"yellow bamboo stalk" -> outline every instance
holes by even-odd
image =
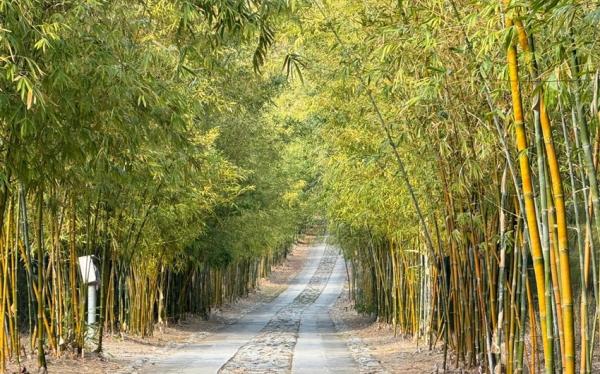
[[[552,137],[551,124],[545,103],[543,88],[539,90],[539,105],[541,126],[549,169],[552,192],[556,215],[557,242],[558,246],[560,268],[561,300],[561,307],[563,312],[564,356],[564,369],[569,374],[575,372],[575,344],[573,316],[573,301],[569,261],[568,238],[566,212],[560,169]],[[527,63],[534,79],[537,79],[532,49],[529,43],[527,34],[521,20],[514,21],[518,34],[519,44],[525,53]]]
[[[532,256],[540,311],[540,320],[544,352],[545,362],[552,362],[552,348],[548,343],[546,325],[546,318],[547,308],[545,298],[545,283],[543,259],[541,242],[537,222],[537,215],[534,201],[530,167],[527,151],[528,146],[524,123],[523,111],[518,71],[517,51],[514,44],[511,42],[507,49],[507,61],[511,91],[517,150],[519,153],[519,160],[522,185],[530,243],[530,248]],[[506,27],[513,27],[512,18],[506,14]],[[505,6],[508,7],[510,0],[503,0]]]
[[[568,246],[568,239],[566,214],[561,177],[557,158],[552,140],[550,124],[543,97],[540,97],[540,104],[541,124],[550,173],[552,192],[556,213],[557,235],[557,241],[559,253],[561,296],[561,306],[563,313],[563,322],[565,369],[567,374],[571,374],[575,372],[575,344],[573,314],[573,300],[571,282]]]

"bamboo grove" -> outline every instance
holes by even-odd
[[[100,272],[95,349],[101,352],[103,334],[151,335],[154,329],[192,312],[207,316],[211,308],[246,294],[285,254],[298,233],[312,219],[326,219],[331,234],[342,246],[351,277],[350,290],[358,309],[394,325],[398,334],[414,337],[425,345],[444,348],[444,368],[475,367],[494,373],[546,372],[589,373],[600,370],[598,347],[600,323],[600,199],[598,176],[600,145],[600,88],[599,5],[594,1],[550,0],[277,1],[111,0],[0,0],[0,116],[0,327],[0,370],[20,361],[23,351],[34,352],[43,371],[46,355],[90,349],[86,323],[86,293],[77,264],[79,256],[95,255]]]
[[[277,39],[297,56],[291,74],[299,77],[293,90],[280,96],[288,116],[313,127],[319,162],[320,196],[331,231],[342,246],[352,274],[351,289],[357,308],[395,326],[398,334],[411,335],[430,346],[444,347],[444,367],[479,367],[486,372],[596,372],[600,369],[598,355],[599,302],[598,253],[600,222],[598,186],[600,49],[597,43],[600,9],[594,1],[476,1],[444,0],[383,2],[370,1],[310,1],[283,30]]]
[[[268,113],[269,102],[287,85],[279,66],[273,74],[258,75],[256,71],[265,66],[265,55],[272,42],[271,24],[275,15],[287,12],[288,4],[248,2],[238,4],[182,1],[0,1],[0,45],[1,53],[0,104],[2,115],[0,134],[0,326],[0,372],[29,355],[36,354],[41,372],[46,370],[46,354],[60,355],[92,349],[101,351],[103,333],[145,335],[191,312],[207,316],[211,308],[247,294],[284,256],[310,215],[305,196],[313,178],[300,142],[301,135]],[[78,265],[79,256],[95,255],[99,270],[98,322],[92,336],[86,323],[86,291]]]

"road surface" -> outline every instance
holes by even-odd
[[[291,282],[287,289],[271,302],[260,306],[243,317],[237,322],[204,339],[201,343],[190,345],[150,367],[144,368],[143,373],[316,373],[348,373],[359,372],[358,367],[344,341],[337,333],[328,311],[342,291],[346,277],[343,260],[337,248],[322,242],[317,242],[311,247],[309,256],[302,270]]]

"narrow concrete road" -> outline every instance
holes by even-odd
[[[310,306],[303,314],[300,329],[299,337],[296,344],[292,370],[295,373],[349,373],[358,372],[358,367],[345,343],[336,332],[334,324],[329,315],[328,311],[342,291],[347,278],[344,265],[344,261],[341,257],[337,257],[336,264],[332,272],[327,285],[315,303]]]
[[[236,323],[208,337],[199,344],[190,345],[167,358],[149,367],[144,368],[143,373],[287,373],[291,371],[301,373],[314,373],[316,367],[321,372],[358,372],[358,367],[353,360],[345,344],[337,335],[327,310],[335,301],[341,290],[346,279],[343,261],[335,248],[322,243],[316,243],[311,248],[309,257],[302,271],[293,280],[286,290],[270,303],[261,306],[244,316]]]

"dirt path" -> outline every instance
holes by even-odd
[[[361,315],[356,312],[345,288],[330,311],[330,315],[335,322],[337,329],[344,337],[355,359],[360,364],[360,373],[405,373],[409,374],[442,373],[443,354],[441,350],[437,349],[430,351],[424,342],[418,342],[413,339],[396,335],[391,325],[376,322],[369,316]]]

